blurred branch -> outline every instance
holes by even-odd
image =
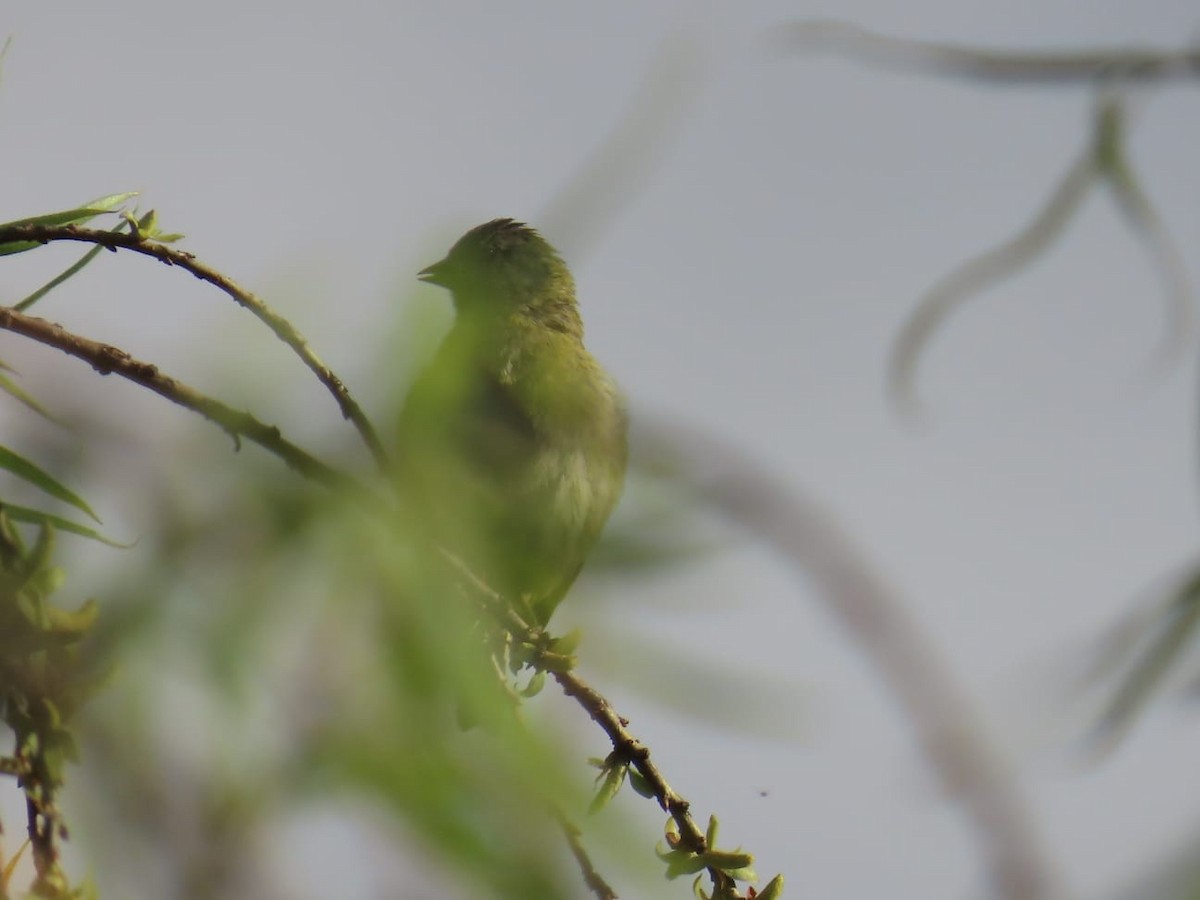
[[[918,416],[922,410],[916,386],[918,365],[930,340],[948,317],[986,288],[1010,276],[1045,253],[1062,234],[1066,226],[1079,207],[1095,175],[1092,148],[1090,144],[1087,151],[1074,162],[1052,192],[1045,205],[1028,225],[1007,241],[962,264],[940,280],[921,298],[903,325],[889,356],[887,382],[893,403],[900,412],[912,417]]]
[[[1200,76],[1200,47],[1175,51],[1133,48],[1110,48],[1081,51],[1038,52],[995,51],[953,44],[896,38],[836,20],[814,20],[779,25],[767,32],[770,42],[778,48],[804,52],[822,49],[891,68],[998,83],[1088,83],[1106,79],[1143,82],[1191,79]]]
[[[591,860],[581,842],[581,833],[579,828],[565,818],[559,816],[560,826],[572,854],[575,858],[585,884],[594,896],[600,900],[618,900],[618,896],[596,870]]]
[[[335,470],[282,437],[278,428],[264,423],[247,413],[236,410],[162,373],[155,365],[135,359],[124,350],[71,333],[58,324],[20,313],[6,307],[0,307],[0,329],[8,330],[55,348],[88,363],[101,375],[114,373],[144,387],[177,404],[198,413],[219,426],[237,441],[240,436],[258,444],[282,459],[304,477],[334,488],[350,489],[359,495],[365,495],[365,490],[348,476]]]
[[[715,508],[762,539],[792,563],[797,572],[813,580],[833,616],[876,669],[910,723],[920,747],[947,794],[958,801],[975,830],[1001,896],[1013,900],[1036,900],[1063,896],[1036,836],[1033,820],[1016,779],[993,749],[958,681],[918,625],[826,510],[813,500],[790,489],[759,462],[710,435],[647,415],[639,420],[640,456],[651,466],[672,468],[679,479]]]
[[[1096,152],[1100,158],[1099,173],[1112,195],[1131,232],[1140,238],[1149,255],[1152,267],[1159,277],[1167,310],[1167,327],[1158,357],[1160,363],[1167,364],[1181,357],[1187,349],[1195,318],[1193,295],[1185,264],[1166,227],[1138,180],[1125,152],[1126,143],[1123,133],[1126,119],[1120,106],[1115,101],[1098,110]]]
[[[1125,734],[1151,697],[1178,663],[1184,651],[1200,629],[1200,571],[1193,571],[1172,593],[1165,606],[1145,621],[1130,624],[1129,628],[1135,634],[1121,634],[1101,653],[1098,663],[1089,680],[1098,681],[1111,669],[1120,668],[1124,670],[1118,677],[1116,687],[1087,739],[1092,751],[1101,754],[1111,750]]]
[[[690,32],[680,29],[661,42],[643,78],[637,85],[621,118],[559,189],[539,218],[546,233],[553,234],[556,244],[574,261],[611,224],[622,208],[634,199],[663,161],[673,142],[682,134],[686,118],[706,84],[709,61]]]
[[[88,243],[104,247],[112,251],[125,250],[152,257],[167,265],[179,267],[220,290],[259,319],[282,341],[290,347],[333,396],[343,414],[356,428],[381,470],[386,470],[388,465],[386,453],[373,427],[344,384],[314,353],[303,336],[290,323],[256,296],[226,276],[197,260],[193,254],[150,240],[135,232],[115,232],[83,228],[75,226],[19,225],[0,229],[0,244],[22,241],[50,242],[67,241]]]
[[[1126,117],[1120,95],[1106,93],[1097,99],[1090,139],[1081,156],[1074,161],[1034,219],[1010,239],[959,266],[929,289],[905,322],[895,342],[889,359],[887,384],[894,405],[901,413],[912,416],[921,412],[916,383],[918,365],[931,338],[950,315],[991,285],[1010,277],[1048,251],[1061,236],[1092,184],[1102,180],[1111,190],[1128,227],[1145,245],[1164,288],[1168,324],[1156,359],[1163,365],[1179,358],[1185,350],[1193,321],[1192,298],[1185,267],[1164,225],[1138,183],[1126,156]]]
[[[1105,900],[1196,900],[1200,895],[1200,833],[1194,827],[1181,843],[1142,870],[1128,883],[1115,890],[1106,890],[1104,896]]]

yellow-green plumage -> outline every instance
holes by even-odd
[[[531,228],[509,219],[498,219],[466,232],[443,260],[422,271],[421,278],[452,291],[457,319],[428,367],[415,381],[400,421],[399,472],[403,496],[426,516],[431,538],[456,555],[493,588],[543,625],[575,579],[621,493],[626,465],[626,417],[615,385],[583,345],[583,330],[570,271],[554,249]]]

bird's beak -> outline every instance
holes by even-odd
[[[447,266],[445,258],[423,269],[417,274],[420,281],[445,287],[447,286],[446,273]]]

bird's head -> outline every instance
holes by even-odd
[[[493,220],[470,230],[455,243],[445,258],[421,270],[418,277],[423,281],[444,287],[452,292],[459,313],[505,314],[526,307],[533,311],[545,303],[574,302],[574,286],[569,270],[554,248],[532,228],[508,218]]]

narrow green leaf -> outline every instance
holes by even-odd
[[[30,570],[35,572],[48,566],[53,555],[55,544],[55,532],[53,526],[47,523],[42,523],[33,547],[28,555],[27,560]]]
[[[92,628],[99,614],[99,607],[94,599],[89,599],[76,610],[66,610],[55,607],[49,607],[48,614],[50,629],[61,635],[75,637],[80,637]]]
[[[708,866],[728,871],[739,869],[745,869],[753,865],[754,859],[753,855],[740,850],[729,851],[711,850],[702,855]]]
[[[756,900],[778,900],[782,897],[784,884],[782,875],[776,875],[772,880],[765,885],[763,889],[757,895]]]
[[[43,406],[34,398],[17,385],[14,381],[7,376],[0,374],[0,391],[7,393],[32,410],[49,420],[58,423],[57,419]]]
[[[632,766],[629,771],[629,781],[630,785],[634,791],[643,797],[652,799],[656,797],[655,789],[645,777]]]
[[[681,837],[679,826],[673,817],[668,817],[664,829],[664,834],[668,844],[672,847],[678,847]]]
[[[98,255],[104,248],[98,245],[88,250],[79,260],[13,306],[16,311],[24,311],[56,287],[61,284],[80,271]]]
[[[601,776],[602,782],[596,795],[589,805],[589,813],[594,814],[602,810],[619,791],[625,780],[628,770],[628,765],[620,764],[607,769]]]
[[[554,640],[550,648],[552,652],[565,656],[571,656],[578,648],[584,634],[581,629],[575,628],[564,635]]]
[[[12,255],[34,249],[43,245],[39,242],[33,241],[19,241],[0,244],[0,256]]]
[[[115,548],[126,549],[134,545],[130,543],[122,543],[114,540],[89,527],[58,516],[30,508],[4,503],[1,509],[11,520],[35,525],[50,524],[59,531],[66,532],[91,539]]]
[[[542,671],[537,671],[530,679],[528,684],[520,691],[521,696],[528,698],[534,697],[542,691],[546,682],[546,674]]]
[[[4,504],[0,504],[0,554],[0,559],[6,567],[11,567],[27,553],[26,545],[19,529],[14,527],[14,517],[9,514],[9,508]]]
[[[86,204],[88,208],[110,211],[122,205],[128,200],[138,196],[139,192],[135,191],[129,191],[105,196],[97,199]]]
[[[6,469],[26,481],[36,486],[48,494],[73,506],[86,514],[94,520],[100,522],[99,518],[84,500],[27,459],[0,445],[0,469]]]
[[[656,852],[659,857],[666,865],[665,877],[669,880],[673,880],[682,876],[696,874],[705,870],[707,866],[701,857],[688,851],[678,850],[663,851],[659,848]]]
[[[91,207],[81,207],[0,223],[0,229],[14,228],[25,226],[58,226],[81,223],[111,211],[106,209]]]
[[[82,207],[15,220],[0,224],[0,229],[32,225],[55,226],[85,223],[99,215],[110,213],[129,199],[137,195],[137,192],[124,192],[99,198]],[[38,241],[17,241],[0,244],[0,256],[24,252],[42,245]]]

